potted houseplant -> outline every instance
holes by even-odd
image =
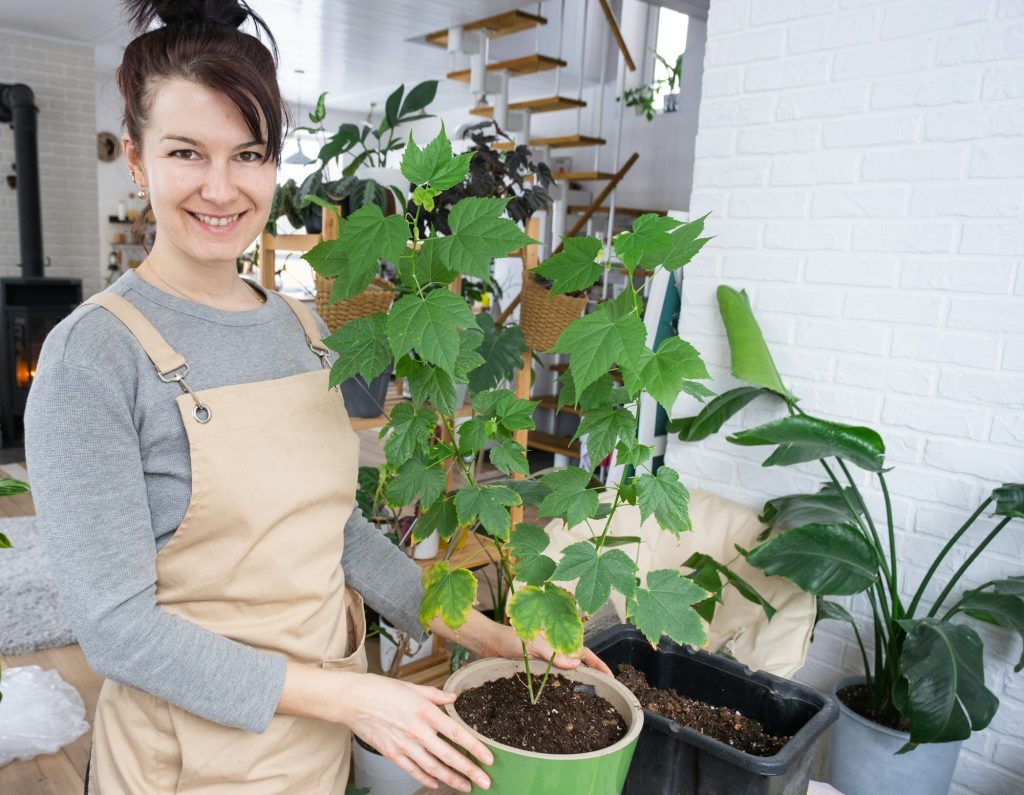
[[[900,592],[894,518],[886,479],[885,448],[881,436],[869,428],[840,424],[809,415],[782,382],[744,294],[722,285],[717,295],[731,350],[733,375],[751,384],[722,393],[695,416],[672,421],[669,426],[686,442],[707,438],[753,399],[777,400],[789,416],[729,435],[728,440],[738,445],[775,445],[764,466],[784,466],[817,461],[828,479],[818,493],[789,495],[766,502],[762,518],[768,525],[768,537],[754,549],[742,552],[750,564],[770,574],[784,576],[818,598],[818,618],[842,621],[851,626],[863,664],[862,676],[841,680],[834,689],[842,707],[832,753],[831,782],[847,795],[876,792],[880,780],[892,791],[943,793],[949,788],[961,741],[989,724],[999,704],[996,696],[985,687],[984,650],[980,637],[969,625],[952,619],[966,616],[1024,634],[1024,576],[1012,576],[954,593],[961,580],[982,551],[1015,519],[1024,519],[1024,484],[1006,484],[993,490],[935,556],[914,591]],[[940,567],[955,547],[966,542],[973,524],[989,509],[997,521],[980,540],[974,540],[965,561],[944,581],[937,597],[926,605],[926,597]],[[885,510],[884,522],[875,522],[852,469],[864,470],[877,480]],[[855,619],[845,607],[824,597],[864,594],[872,613],[866,642]],[[1024,668],[1023,655],[1014,671]]]
[[[666,76],[650,83],[638,85],[625,91],[621,97],[617,97],[617,101],[623,101],[626,107],[632,107],[638,115],[643,115],[647,121],[652,121],[657,113],[653,102],[663,86],[668,90],[664,97],[664,112],[668,113],[677,111],[679,93],[675,91],[681,78],[683,55],[679,55],[672,65],[660,54],[654,53],[657,60],[666,70]]]
[[[619,504],[634,503],[673,533],[688,529],[687,492],[671,468],[646,469],[652,450],[636,441],[636,417],[629,407],[646,388],[664,405],[671,405],[680,391],[708,375],[694,349],[678,338],[663,342],[655,352],[647,348],[640,295],[632,287],[567,328],[553,347],[571,355],[567,389],[584,413],[581,432],[588,433],[595,461],[614,448],[636,468],[602,503],[588,471],[573,468],[555,470],[537,478],[479,481],[463,459],[491,445],[489,461],[506,475],[529,475],[524,449],[513,441],[514,431],[531,427],[535,402],[517,399],[510,390],[490,388],[473,395],[474,416],[463,424],[453,445],[455,386],[483,362],[479,350],[483,337],[466,303],[447,288],[459,274],[489,280],[490,260],[532,242],[504,212],[509,199],[466,197],[454,204],[448,217],[451,234],[420,236],[417,214],[432,209],[437,195],[465,179],[472,152],[454,157],[444,131],[422,150],[409,138],[401,168],[413,187],[413,210],[406,217],[384,216],[376,206],[365,207],[343,221],[340,240],[322,243],[307,255],[314,268],[327,270],[354,295],[372,280],[379,258],[394,262],[411,291],[397,300],[390,313],[352,322],[328,337],[327,344],[348,351],[332,368],[332,385],[357,371],[372,379],[391,362],[409,380],[413,401],[395,405],[382,432],[385,457],[396,473],[394,489],[424,507],[413,534],[419,539],[437,530],[444,540],[474,530],[492,538],[511,580],[524,582],[509,599],[508,616],[525,652],[523,661],[480,661],[458,671],[446,686],[457,690],[468,680],[501,678],[513,673],[527,712],[564,685],[550,674],[551,661],[526,661],[526,644],[542,632],[555,651],[574,652],[582,641],[581,613],[595,613],[616,589],[628,596],[630,620],[654,643],[665,635],[700,646],[706,636],[703,621],[691,605],[707,598],[709,593],[676,570],[654,571],[638,584],[632,559],[601,534],[568,548],[557,560],[544,555],[546,533],[540,528],[521,523],[512,528],[510,509],[526,504],[537,505],[540,514],[573,523],[612,515]],[[590,678],[583,698],[601,694],[624,722],[626,733],[606,748],[561,755],[524,751],[484,738],[497,757],[490,771],[493,792],[620,791],[642,720],[641,707],[625,688],[596,673],[576,670],[565,679]],[[641,265],[680,269],[704,244],[702,219],[687,224],[650,214],[637,219],[632,231],[616,238],[616,252],[630,272]],[[440,561],[425,573],[420,619],[426,626],[437,616],[457,630],[474,606],[477,584],[473,574]],[[585,289],[601,277],[605,265],[578,257],[549,275],[558,288]],[[464,482],[453,494],[445,493],[445,467],[458,467]],[[608,371],[616,363],[623,374],[623,387],[615,386]],[[555,583],[577,581],[575,595]],[[527,732],[533,742],[552,732]]]

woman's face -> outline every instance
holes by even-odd
[[[267,222],[276,184],[276,166],[273,159],[263,162],[266,144],[255,140],[232,101],[204,86],[179,78],[160,81],[153,90],[149,122],[143,131],[141,151],[125,137],[125,157],[139,184],[146,186],[157,226],[156,245],[164,256],[184,257],[197,264],[235,263],[236,259],[259,234]]]

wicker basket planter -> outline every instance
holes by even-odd
[[[530,349],[537,351],[547,351],[552,348],[563,331],[576,319],[582,315],[588,300],[586,296],[552,295],[550,290],[535,281],[528,271],[524,269],[522,283],[520,313],[520,325],[526,342]]]
[[[331,333],[348,323],[358,318],[371,316],[379,312],[387,313],[394,299],[395,291],[392,282],[377,277],[366,290],[350,299],[338,301],[332,304],[328,304],[334,278],[325,277],[318,273],[314,273],[316,290],[316,309],[327,325]]]

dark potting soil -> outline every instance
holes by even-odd
[[[837,695],[842,702],[857,714],[883,726],[900,731],[909,732],[910,728],[909,723],[894,709],[890,712],[876,712],[870,705],[868,690],[863,683],[842,688],[837,691]]]
[[[635,695],[643,707],[664,716],[751,755],[762,756],[773,756],[790,740],[789,736],[777,736],[766,733],[759,722],[727,707],[713,706],[704,702],[684,696],[672,689],[662,690],[649,685],[644,674],[628,664],[622,664],[616,678]]]
[[[462,692],[455,703],[455,708],[464,721],[486,737],[518,749],[541,753],[560,754],[584,753],[608,747],[626,735],[627,727],[619,712],[606,700],[593,692],[592,686],[582,685],[557,674],[549,676],[537,705],[531,705],[524,675],[518,675],[491,681]],[[534,688],[542,677],[534,676]]]

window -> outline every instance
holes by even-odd
[[[655,53],[651,55],[653,62],[653,78],[655,85],[654,107],[659,110],[664,110],[664,97],[668,94],[679,93],[679,76],[682,66],[676,66],[679,59],[684,59],[686,44],[689,18],[686,14],[664,7],[657,8],[657,27],[655,47]]]

